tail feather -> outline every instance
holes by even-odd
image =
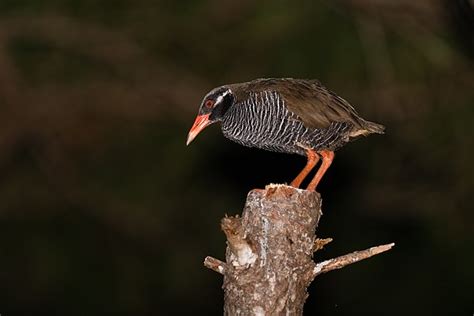
[[[361,136],[366,136],[373,133],[382,134],[384,134],[385,126],[373,122],[362,120],[364,119],[359,118],[358,123],[359,125],[354,127],[354,128],[350,133],[349,135],[352,140]]]
[[[365,121],[364,123],[364,127],[367,131],[371,133],[384,134],[385,128],[386,127],[380,124],[368,121]]]

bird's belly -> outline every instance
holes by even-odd
[[[302,127],[302,123],[300,127],[298,122],[293,123],[285,121],[281,122],[272,122],[264,127],[259,127],[258,125],[248,124],[239,124],[239,126],[233,129],[227,129],[223,126],[222,130],[225,137],[244,146],[258,148],[271,151],[287,153],[294,153],[304,155],[305,153],[304,147],[308,147],[310,145],[308,144],[302,148],[299,143],[303,134]]]
[[[224,136],[231,140],[248,147],[253,147],[276,152],[291,153],[305,155],[306,149],[323,150],[335,150],[348,141],[346,130],[348,126],[341,124],[336,124],[325,129],[309,129],[299,122],[293,123],[284,122],[290,126],[285,129],[259,129],[252,126],[243,124],[231,132],[223,129]]]
[[[334,150],[342,145],[347,139],[347,131],[350,126],[346,123],[342,122],[334,122],[326,128],[319,129],[306,127],[299,117],[289,112],[282,103],[272,106],[263,104],[255,107],[253,103],[233,108],[228,113],[222,122],[222,131],[224,136],[244,146],[253,147],[273,151],[305,155],[308,148],[316,150],[321,150],[325,149]]]

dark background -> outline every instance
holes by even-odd
[[[302,157],[271,153],[242,147],[223,138],[217,125],[207,128],[189,148],[184,143],[202,98],[214,86],[262,77],[291,77],[316,78],[355,105],[362,117],[387,125],[386,135],[363,138],[342,148],[319,188],[324,200],[320,237],[334,237],[334,242],[316,256],[318,261],[382,243],[395,242],[397,246],[390,252],[321,277],[311,286],[306,315],[471,315],[474,311],[474,231],[473,227],[474,147],[474,25],[473,0],[402,0],[278,1],[222,0],[188,1],[102,0],[0,0],[0,314],[5,315],[31,314],[92,315],[222,314],[221,276],[201,266],[206,255],[224,258],[225,239],[218,226],[222,215],[240,213],[249,189],[290,181],[305,163]]]

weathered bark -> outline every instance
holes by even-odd
[[[252,190],[248,195],[242,217],[224,217],[220,225],[227,237],[226,263],[211,257],[205,259],[205,266],[224,275],[223,287],[225,292],[224,315],[301,315],[307,295],[307,287],[317,275],[336,269],[390,249],[393,244],[376,247],[332,259],[316,264],[312,259],[313,253],[331,241],[331,239],[317,239],[315,233],[321,214],[321,199],[319,194],[282,185],[269,185],[263,190]]]

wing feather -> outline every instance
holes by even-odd
[[[237,98],[241,100],[248,98],[251,92],[257,93],[263,91],[276,91],[285,102],[289,111],[298,116],[305,126],[309,128],[320,129],[328,128],[332,123],[339,122],[344,122],[352,124],[352,133],[363,135],[373,132],[382,133],[385,128],[381,125],[366,121],[359,116],[354,108],[345,100],[326,88],[317,80],[309,80],[286,78],[278,79],[270,78],[268,79],[258,79],[250,82],[234,85],[240,87],[237,90]]]

